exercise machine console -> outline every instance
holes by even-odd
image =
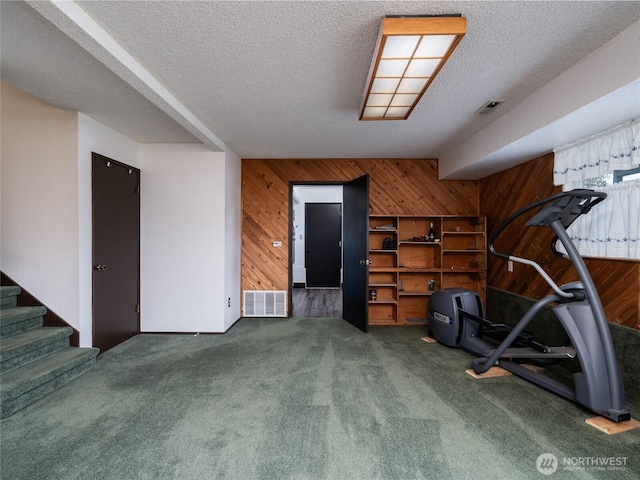
[[[481,298],[476,292],[458,288],[450,288],[434,292],[429,302],[428,317],[431,335],[444,345],[462,348],[478,356],[473,362],[473,370],[480,375],[497,365],[616,422],[630,420],[630,413],[624,409],[625,399],[623,381],[613,347],[609,328],[599,296],[584,261],[569,236],[566,230],[579,216],[585,214],[607,197],[605,193],[579,189],[553,195],[528,205],[507,218],[489,238],[489,250],[494,256],[533,267],[551,287],[552,293],[536,302],[514,327],[491,323],[486,317]],[[549,227],[556,233],[550,247],[553,253],[570,260],[580,280],[560,286],[533,260],[498,252],[494,245],[496,238],[518,218],[536,208],[540,208],[526,223],[526,227]],[[568,346],[551,347],[544,344],[538,337],[525,331],[528,324],[543,308],[554,303],[553,310],[571,342]],[[542,365],[576,358],[582,370],[573,374],[573,388],[535,369],[529,368],[526,364]],[[566,253],[559,251],[556,243],[560,241]]]

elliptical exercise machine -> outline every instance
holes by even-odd
[[[487,372],[492,366],[497,365],[616,422],[630,420],[630,414],[624,407],[625,399],[623,383],[602,304],[587,268],[566,230],[576,219],[606,198],[606,193],[580,189],[555,194],[524,207],[505,220],[489,238],[489,249],[492,254],[502,258],[534,267],[552,289],[553,293],[537,301],[514,327],[492,323],[486,319],[482,300],[476,292],[457,288],[450,288],[435,292],[429,301],[428,317],[431,334],[443,345],[462,348],[478,356],[473,362],[473,370],[479,374]],[[550,227],[556,235],[551,244],[552,253],[571,260],[580,280],[559,287],[538,264],[531,260],[498,252],[494,247],[495,240],[515,219],[538,207],[543,207],[526,222],[526,226]],[[571,341],[571,346],[549,347],[524,330],[537,313],[551,303],[557,304],[553,310]],[[522,363],[549,364],[577,357],[582,370],[573,374],[573,388],[540,372],[526,367]],[[494,333],[503,337],[498,346],[485,340],[481,336]],[[559,240],[568,254],[562,253],[556,248]]]

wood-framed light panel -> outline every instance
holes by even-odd
[[[409,17],[393,16],[383,18],[376,45],[374,57],[369,73],[360,111],[360,120],[406,120],[466,33],[466,19],[457,14],[446,16],[413,16]]]

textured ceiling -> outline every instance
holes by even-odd
[[[241,158],[304,158],[367,157],[411,158],[440,157],[446,150],[473,135],[640,18],[640,2],[544,2],[430,1],[426,2],[338,1],[124,2],[76,2],[210,130]],[[56,105],[80,111],[141,142],[190,142],[198,140],[27,5],[1,1],[2,78]],[[407,121],[358,122],[359,107],[381,19],[385,15],[444,14],[460,13],[467,18],[468,33]],[[473,115],[487,100],[506,100],[488,115]]]
[[[0,1],[0,52],[2,78],[19,87],[61,108],[82,112],[104,124],[143,143],[165,142],[170,143],[192,143],[198,140],[135,90],[81,48],[23,2]]]

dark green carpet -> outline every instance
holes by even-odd
[[[467,353],[419,340],[426,332],[420,327],[374,327],[366,335],[339,319],[242,319],[226,336],[140,335],[98,357],[98,367],[58,391],[1,422],[1,479],[10,479],[315,479],[435,479],[640,478],[640,430],[610,437],[586,425],[583,420],[593,415],[569,402],[516,377],[475,380],[464,373],[473,357]],[[548,452],[560,459],[626,457],[626,470],[562,470],[546,478],[536,470],[536,458]],[[638,418],[638,408],[631,404],[632,415]]]

